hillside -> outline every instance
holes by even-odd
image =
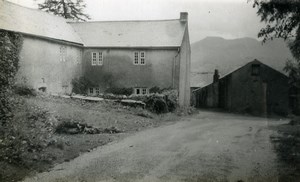
[[[218,69],[221,76],[253,60],[253,59],[257,59],[283,73],[283,70],[286,60],[293,58],[289,50],[284,41],[280,39],[276,39],[263,44],[259,41],[255,39],[251,38],[244,38],[228,40],[224,39],[220,37],[208,37],[200,41],[196,42],[191,45],[191,52],[192,50],[191,60],[192,64],[191,69],[192,73],[191,78],[191,86],[202,86],[212,82],[213,73],[214,69]]]

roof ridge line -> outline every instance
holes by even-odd
[[[65,21],[63,22],[68,23],[67,21],[69,20],[64,18],[65,17],[58,16],[48,12],[38,9],[30,7],[23,6],[19,4],[17,4],[13,2],[6,0],[0,0],[1,1],[5,2],[3,3],[8,3],[14,6],[18,6],[18,7],[33,11],[44,14],[50,16],[54,17],[61,20],[61,21]]]
[[[151,22],[166,21],[173,21],[178,20],[178,21],[181,19],[164,19],[162,20],[109,20],[105,21],[107,20],[103,21],[94,21],[78,22],[69,22],[67,20],[67,23],[74,24],[91,23],[109,23],[114,22],[116,23],[121,22],[119,23],[124,22]]]

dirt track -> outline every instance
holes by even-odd
[[[241,116],[229,114],[201,111],[199,114],[188,117],[181,121],[174,124],[143,131],[116,142],[98,148],[90,153],[86,153],[72,161],[58,165],[49,172],[41,173],[34,177],[25,179],[26,182],[33,181],[41,181],[45,182],[50,181],[81,181],[184,181],[277,181],[278,177],[277,171],[276,156],[269,137],[272,132],[268,127],[279,123],[279,121],[261,118]]]

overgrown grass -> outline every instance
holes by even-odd
[[[279,136],[274,137],[270,138],[274,145],[275,150],[279,159],[280,164],[279,168],[283,169],[279,171],[280,175],[279,181],[299,181],[300,179],[300,125],[296,125],[284,124],[277,127],[275,128],[278,132]]]

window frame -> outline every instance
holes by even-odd
[[[90,87],[89,90],[89,94],[94,94],[94,88]]]
[[[100,94],[100,89],[101,88],[97,87],[95,89],[95,94],[98,95]]]
[[[67,47],[65,46],[60,46],[60,62],[65,62],[66,61]]]
[[[96,66],[97,64],[97,52],[92,52],[91,55],[92,56],[91,63],[92,66]]]
[[[134,94],[137,95],[147,95],[149,93],[149,89],[145,87],[138,87],[134,88]]]
[[[134,57],[133,64],[135,65],[139,65],[139,52],[135,51],[134,53]]]
[[[135,95],[140,95],[141,91],[140,93],[140,88],[135,88]]]
[[[147,95],[147,88],[142,88],[142,95]]]
[[[146,58],[145,51],[141,51],[140,54],[140,65],[145,65],[146,63]],[[143,53],[143,57],[142,55]],[[143,60],[143,64],[142,62]]]
[[[133,64],[136,65],[146,65],[146,52],[144,51],[134,51],[133,56]]]
[[[98,60],[97,58],[98,62],[97,62],[99,66],[102,66],[103,64],[103,52],[98,52]]]

